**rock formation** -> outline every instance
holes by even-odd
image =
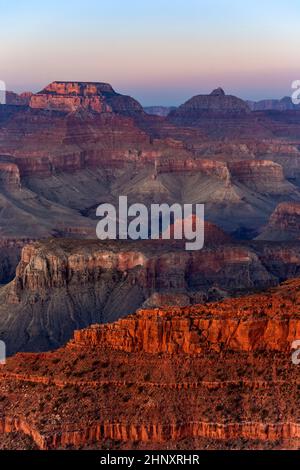
[[[300,203],[284,202],[279,204],[271,215],[267,225],[263,228],[257,239],[264,240],[300,240]]]
[[[34,108],[69,112],[73,112],[81,109],[88,110],[99,113],[110,113],[113,111],[120,114],[129,115],[136,113],[144,113],[141,105],[133,98],[116,93],[110,85],[106,83],[90,82],[69,82],[55,81],[50,84],[40,92],[31,96],[29,106]]]
[[[198,95],[193,97],[170,113],[169,117],[174,121],[183,124],[192,124],[206,115],[212,114],[217,116],[220,115],[226,115],[227,117],[234,116],[239,116],[250,113],[250,109],[244,101],[234,96],[226,95],[223,89],[219,88],[214,90],[208,95]]]
[[[5,340],[9,354],[19,351],[39,351],[57,347],[69,339],[75,329],[85,327],[91,324],[113,321],[143,306],[178,305],[187,305],[215,300],[276,285],[283,280],[300,275],[300,246],[296,243],[288,246],[251,242],[248,246],[235,243],[211,224],[206,224],[204,250],[187,253],[184,249],[181,242],[160,241],[126,242],[100,242],[58,239],[32,243],[24,247],[15,278],[8,284],[0,289],[0,339]]]
[[[110,90],[110,86],[107,84],[80,83],[74,82],[53,82],[37,94],[32,96],[29,104],[31,108],[36,108],[53,110],[71,112],[82,108],[97,112],[112,112],[111,108],[106,103],[104,98],[101,93],[102,89],[106,90]]]
[[[125,448],[156,449],[297,449],[300,441],[299,388],[298,367],[291,362],[291,342],[300,336],[300,324],[298,312],[300,297],[300,282],[296,279],[268,292],[212,304],[140,311],[115,323],[104,325],[95,325],[85,330],[76,331],[73,339],[64,347],[56,351],[37,354],[18,354],[8,360],[6,366],[0,366],[0,432],[5,436],[1,445],[6,445],[9,433],[15,433],[16,441],[14,445],[52,449],[72,448],[77,449]]]

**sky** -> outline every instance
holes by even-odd
[[[135,97],[144,105],[179,105],[195,94],[206,93],[221,85],[226,92],[247,99],[277,98],[291,94],[291,82],[300,78],[299,56],[300,46],[300,0],[80,0],[0,0],[0,79],[6,82],[7,89],[19,92],[27,90],[37,92],[53,80],[98,81],[111,83],[115,90]]]

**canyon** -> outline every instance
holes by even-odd
[[[0,105],[0,277],[1,289],[0,336],[6,340],[10,354],[23,350],[38,350],[59,347],[70,338],[74,329],[86,327],[93,322],[113,321],[143,306],[188,305],[207,300],[216,300],[256,289],[263,289],[298,275],[297,207],[300,203],[299,166],[300,115],[297,110],[254,110],[243,100],[227,94],[220,87],[207,95],[197,95],[164,116],[147,114],[135,99],[116,92],[110,84],[99,82],[68,82],[54,81],[36,94],[8,94],[7,105]],[[157,243],[153,247],[140,241],[126,246],[120,241],[101,243],[96,242],[96,209],[102,202],[117,205],[119,195],[127,196],[129,205],[139,201],[149,207],[151,203],[205,203],[206,235],[204,249],[193,255],[187,254],[180,243]],[[74,272],[74,259],[79,263]]]
[[[44,351],[61,346],[71,337],[75,329],[86,327],[93,323],[103,323],[115,321],[125,315],[133,313],[139,308],[151,308],[165,306],[185,306],[237,296],[250,292],[256,292],[278,284],[283,281],[300,275],[300,245],[295,241],[287,243],[256,241],[243,243],[234,241],[212,224],[205,223],[205,247],[199,251],[185,251],[183,241],[155,240],[131,242],[127,241],[104,241],[57,239],[31,242],[23,247],[21,257],[13,280],[0,288],[0,339],[5,341],[8,355],[21,351]]]
[[[299,386],[298,370],[291,360],[291,342],[299,338],[300,266],[300,111],[287,99],[254,103],[226,94],[222,88],[194,96],[178,107],[143,108],[135,98],[116,92],[110,84],[101,82],[54,81],[37,93],[7,93],[6,105],[0,105],[0,338],[7,344],[8,362],[0,368],[0,449],[196,449],[295,449],[300,447]],[[103,203],[118,204],[119,195],[127,196],[129,203],[205,204],[205,234],[204,249],[189,253],[181,240],[96,241],[96,208]]]
[[[291,361],[291,342],[300,335],[299,315],[300,281],[295,279],[263,293],[201,305],[140,310],[134,314],[110,324],[92,326],[84,330],[75,331],[73,339],[57,351],[41,353],[20,353],[8,359],[6,366],[0,366],[0,432],[7,436],[11,433],[25,436],[14,444],[39,449],[126,449],[130,448],[173,449],[293,449],[298,448],[300,436],[299,419],[299,376],[297,367]]]

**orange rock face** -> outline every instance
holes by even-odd
[[[292,341],[300,336],[300,323],[298,316],[300,301],[300,282],[294,281],[271,294],[250,296],[239,299],[231,299],[218,304],[188,307],[184,309],[177,307],[171,307],[164,310],[140,310],[134,315],[110,324],[95,326],[85,330],[75,331],[74,336],[74,345],[78,344],[85,345],[91,344],[96,346],[103,343],[114,349],[130,352],[200,354],[208,349],[219,351],[226,349],[237,351],[289,351]]]
[[[29,104],[31,108],[36,108],[72,112],[82,108],[97,112],[111,112],[112,110],[110,106],[106,103],[104,96],[101,93],[101,91],[113,91],[109,84],[78,83],[80,82],[53,82],[38,94],[32,96]]]
[[[36,354],[22,353],[11,358],[0,369],[0,432],[4,434],[15,433],[28,436],[41,449],[74,448],[94,449],[98,448],[209,449],[260,449],[297,448],[300,442],[299,381],[298,367],[291,362],[291,342],[300,336],[299,308],[300,302],[300,280],[294,280],[266,293],[200,306],[141,311],[115,323],[95,326],[75,332],[74,339],[63,348],[53,352]]]

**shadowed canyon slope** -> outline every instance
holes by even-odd
[[[73,339],[63,348],[53,352],[36,354],[22,353],[10,358],[0,371],[0,431],[5,434],[14,432],[32,439],[32,445],[44,449],[67,448],[152,448],[193,449],[298,448],[300,443],[299,388],[298,367],[292,363],[290,345],[300,335],[299,302],[300,285],[297,279],[268,292],[222,302],[183,308],[171,307],[165,309],[143,310],[111,324],[93,326],[85,330],[76,331]]]
[[[283,280],[300,275],[300,245],[294,241],[288,244],[257,242],[239,243],[231,241],[225,234],[211,224],[206,224],[204,250],[191,252],[185,251],[181,243],[166,241],[120,242],[101,242],[59,239],[33,243],[25,246],[13,281],[0,289],[0,339],[5,340],[9,354],[19,351],[39,351],[60,346],[71,337],[74,330],[95,323],[113,321],[141,307],[155,307],[165,305],[188,305],[215,300],[245,292],[256,291],[277,284]]]

